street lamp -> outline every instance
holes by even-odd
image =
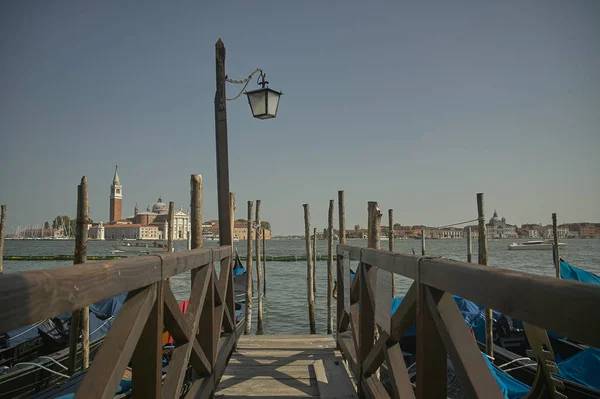
[[[280,97],[282,93],[269,88],[268,87],[269,82],[265,81],[266,75],[265,73],[261,71],[260,76],[261,81],[257,83],[263,88],[244,93],[247,95],[249,104],[254,117],[260,119],[266,119],[275,118],[277,113]]]
[[[216,136],[218,203],[219,227],[219,237],[220,245],[233,245],[233,236],[231,220],[229,194],[229,176],[228,153],[227,122],[226,101],[231,101],[240,97],[243,92],[247,95],[252,114],[257,119],[270,119],[276,117],[281,93],[269,88],[265,73],[260,69],[256,69],[245,80],[237,80],[229,79],[225,73],[225,61],[226,51],[223,43],[220,38],[216,43],[216,81],[215,106],[215,132]],[[238,95],[232,98],[226,98],[226,82],[237,84],[243,84],[244,86]],[[256,73],[260,73],[258,83],[262,88],[248,92],[244,92],[252,78]]]

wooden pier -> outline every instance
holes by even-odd
[[[340,352],[336,348],[336,343],[331,335],[259,335],[257,336],[242,336],[238,343],[237,351],[232,356],[219,385],[216,396],[218,398],[266,397],[299,398],[309,397],[328,398],[358,398],[355,387],[346,368]]]
[[[0,275],[0,330],[6,331],[80,309],[118,294],[128,293],[128,297],[84,374],[75,398],[112,398],[125,375],[132,376],[132,398],[206,398],[216,395],[223,397],[307,397],[446,398],[447,357],[451,359],[466,396],[476,398],[502,398],[500,391],[451,295],[455,294],[523,320],[538,364],[538,374],[530,397],[556,397],[560,386],[552,376],[554,355],[545,349],[546,329],[589,345],[600,347],[600,323],[596,318],[581,316],[595,314],[600,298],[600,288],[592,285],[454,261],[340,244],[337,248],[337,271],[338,281],[336,342],[329,336],[240,336],[244,328],[244,318],[236,319],[233,284],[231,246],[194,250]],[[182,314],[168,283],[170,277],[191,271],[192,284],[188,310]],[[400,345],[403,335],[416,324],[416,381],[411,381]],[[399,307],[391,314],[391,278],[394,273],[415,280]],[[166,329],[175,340],[167,371],[163,370],[163,333]],[[345,362],[357,385],[352,384]]]

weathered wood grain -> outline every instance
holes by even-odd
[[[164,320],[170,323],[166,326],[173,328],[169,332],[176,331],[185,335],[186,342],[182,344],[178,344],[173,351],[167,374],[162,389],[162,394],[164,398],[175,397],[181,390],[186,369],[196,338],[196,333],[201,317],[205,310],[203,306],[209,293],[208,287],[212,284],[211,277],[213,269],[209,266],[199,268],[195,275],[195,279],[192,285],[190,299],[188,304],[188,308],[183,320],[180,315],[172,316],[178,312],[182,313],[177,306],[175,310],[176,301],[171,291],[166,285],[163,287],[167,313],[171,315]],[[199,363],[192,362],[192,365],[196,364],[197,372],[202,375],[212,371],[212,365],[209,360],[204,365],[201,359]],[[198,354],[198,358],[202,359],[203,355],[209,359],[202,347]],[[176,321],[178,327],[173,326],[172,321]],[[209,312],[212,313],[212,307]]]
[[[594,314],[600,299],[600,287],[578,282],[560,280],[553,277],[540,276],[496,267],[484,267],[479,265],[439,258],[424,258],[421,262],[420,270],[422,283],[473,301],[481,305],[501,312],[538,326],[542,326],[557,333],[596,347],[600,346],[600,322],[579,317],[572,309],[577,309],[586,314]],[[416,269],[419,257],[416,256],[355,247],[340,244],[337,249],[339,254],[348,251],[351,258],[363,260],[378,267],[416,280]]]
[[[163,323],[163,285],[168,285],[161,281],[152,285],[152,289],[156,291],[156,298],[154,304],[133,354],[131,361],[133,367],[132,384],[132,392],[135,392],[135,397],[143,398],[160,397],[162,382],[162,345]]]
[[[310,333],[312,334],[316,334],[315,303],[314,280],[314,274],[311,243],[310,236],[310,213],[309,204],[303,204],[304,212],[305,238],[305,243],[307,258],[307,294],[308,310]]]
[[[437,296],[441,296],[437,304],[431,292],[436,290],[426,288],[425,293],[427,306],[454,367],[463,389],[467,397],[488,398],[502,398],[503,396],[497,383],[490,370],[486,365],[478,346],[467,326],[462,315],[451,294],[447,293],[442,294],[437,290]]]
[[[216,396],[225,398],[236,397],[318,397],[319,393],[317,377],[314,367],[315,361],[334,365],[340,370],[331,370],[329,376],[334,379],[334,386],[343,387],[339,383],[344,379],[349,383],[349,377],[346,370],[343,366],[340,354],[335,348],[335,340],[329,335],[292,336],[294,335],[274,336],[243,336],[238,343],[238,350],[234,353],[218,387]],[[290,349],[295,347],[304,349]]]
[[[252,313],[253,297],[253,285],[252,274],[253,270],[252,265],[252,248],[253,226],[252,222],[253,214],[253,202],[249,200],[247,204],[248,208],[247,239],[246,283],[245,308],[245,329],[244,334],[248,336],[251,332]]]
[[[390,383],[392,386],[395,398],[411,399],[415,398],[414,390],[407,370],[399,343],[396,343],[389,347],[385,351],[385,359],[391,375]]]
[[[336,359],[319,359],[312,364],[317,384],[320,399],[358,399],[356,389],[349,377],[348,372],[341,361]]]
[[[418,399],[439,398],[447,398],[447,372],[446,351],[433,318],[431,310],[428,305],[427,299],[428,287],[420,283],[417,287],[416,344],[417,371],[416,392]],[[436,295],[435,302],[439,301],[439,295]]]
[[[115,320],[96,356],[83,382],[75,395],[75,399],[101,398],[106,399],[113,398],[119,383],[145,326],[156,299],[156,287],[148,287],[136,293],[130,293],[127,299],[120,310],[119,315]]]

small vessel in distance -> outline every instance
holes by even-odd
[[[508,250],[550,250],[554,247],[552,241],[536,240],[534,241],[529,241],[521,243],[513,243],[508,246]],[[558,242],[559,247],[567,244]]]
[[[150,243],[138,242],[132,243],[128,242],[124,242],[121,244],[114,244],[113,246],[116,250],[126,252],[151,253],[149,252],[160,252],[167,251],[168,247],[166,244],[159,243],[155,241]]]

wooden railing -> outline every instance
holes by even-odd
[[[180,398],[189,363],[193,370],[195,379],[186,388],[186,397],[208,397],[214,390],[226,367],[229,357],[243,327],[236,326],[232,264],[232,250],[229,245],[213,249],[202,249],[104,262],[92,263],[4,275],[0,276],[0,330],[5,331],[59,315],[65,312],[70,312],[122,293],[129,293],[74,398],[112,398],[129,363],[132,369],[132,393],[134,398]],[[180,309],[167,279],[187,271],[191,271],[191,294],[185,316]],[[176,342],[166,375],[162,375],[163,330],[167,329]],[[220,262],[220,271],[217,277],[215,262]]]
[[[338,280],[337,309],[338,318],[337,341],[357,380],[360,395],[381,398],[392,397],[445,398],[447,393],[447,356],[451,360],[466,396],[475,398],[503,398],[499,387],[488,367],[452,296],[454,294],[522,320],[538,364],[536,380],[528,397],[563,397],[557,390],[561,384],[552,377],[551,372],[556,370],[545,329],[596,347],[600,347],[600,322],[596,316],[600,299],[600,288],[592,285],[437,258],[409,255],[340,244],[337,248],[337,276]],[[416,388],[411,382],[399,343],[404,335],[416,322]],[[394,273],[414,280],[397,310],[391,315],[391,278]],[[385,362],[389,376],[390,394],[375,373]],[[350,266],[356,272],[354,279],[350,280]],[[359,261],[353,266],[350,261]]]

